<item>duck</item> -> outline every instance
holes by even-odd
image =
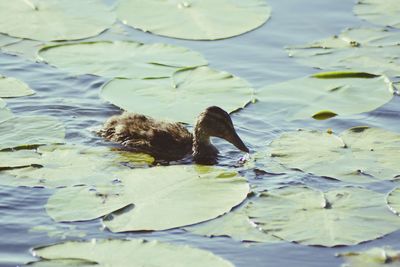
[[[145,115],[127,112],[110,117],[104,124],[98,134],[106,140],[118,143],[126,150],[134,152],[141,152],[149,154],[157,160],[170,162],[179,160],[191,155],[194,162],[198,164],[211,165],[216,164],[219,151],[210,141],[210,137],[216,137],[224,139],[232,144],[241,151],[249,153],[249,150],[237,133],[235,129],[230,116],[226,111],[216,106],[212,106],[205,109],[197,118],[194,129],[193,134],[181,123],[177,122],[169,122],[157,120]]]

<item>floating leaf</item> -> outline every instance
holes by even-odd
[[[312,118],[316,119],[317,120],[325,120],[336,116],[339,115],[334,112],[327,110],[322,111],[318,112],[313,115],[312,114]]]
[[[399,215],[400,213],[400,187],[399,187],[390,192],[387,198],[387,202],[389,206],[395,213]]]
[[[0,76],[0,97],[6,98],[9,97],[15,97],[26,96],[31,95],[35,93],[28,85],[21,81],[17,79],[9,77],[6,77]]]
[[[90,147],[70,145],[55,145],[53,146],[45,146],[38,148],[39,156],[24,159],[20,157],[20,164],[30,165],[34,163],[33,167],[15,169],[5,172],[10,178],[4,178],[0,180],[0,184],[30,186],[42,186],[52,188],[56,187],[87,184],[85,185],[96,185],[104,183],[108,183],[115,179],[113,171],[126,168],[119,163],[124,162],[135,164],[151,164],[154,160],[152,157],[141,154],[129,153],[133,155],[141,155],[136,157],[132,156],[126,157],[117,152],[110,151],[110,149],[105,147]],[[8,161],[14,159],[10,157]]]
[[[137,266],[145,266],[160,267],[170,265],[176,267],[185,267],[189,266],[198,267],[210,266],[217,267],[234,267],[231,263],[207,251],[187,246],[177,245],[155,241],[150,241],[138,239],[124,240],[111,239],[107,240],[96,240],[89,242],[70,241],[54,245],[34,249],[33,253],[42,259],[30,265],[35,266],[50,266],[53,261],[60,266],[74,266],[85,266],[89,265],[110,266]]]
[[[47,211],[50,216],[57,221],[76,221],[94,219],[108,214],[113,211],[126,207],[123,211],[113,214],[113,219],[104,221],[105,225],[114,232],[149,230],[163,230],[192,224],[212,219],[229,211],[233,207],[239,204],[246,198],[249,188],[244,178],[238,176],[236,172],[228,172],[223,169],[204,166],[180,166],[155,167],[146,169],[137,169],[113,173],[120,180],[121,184],[102,188],[82,187],[67,188],[58,190],[49,200],[47,206]]]
[[[10,169],[13,168],[26,167],[30,166],[33,164],[38,164],[40,161],[40,155],[34,151],[30,150],[18,150],[16,151],[0,151],[0,170]]]
[[[378,74],[385,74],[391,76],[396,76],[400,75],[400,60],[398,56],[400,52],[400,34],[397,32],[392,32],[382,29],[377,29],[361,28],[359,29],[347,29],[339,35],[317,41],[307,45],[288,47],[286,49],[290,56],[296,58],[302,63],[306,65],[321,69],[346,69],[357,70],[357,72],[362,72]]]
[[[296,186],[290,186],[265,192],[261,194],[259,198],[249,204],[247,212],[253,220],[266,232],[288,241],[309,245],[317,245],[331,247],[341,245],[353,245],[362,242],[375,239],[399,229],[400,219],[386,208],[384,195],[376,192],[360,188],[350,187],[323,192],[308,187]]]
[[[282,241],[278,238],[261,231],[257,226],[252,223],[245,212],[241,208],[239,211],[235,211],[231,212],[213,220],[196,225],[185,227],[185,230],[195,234],[202,235],[210,237],[221,236],[230,237],[236,240],[243,241],[273,243],[281,242]]]
[[[267,86],[257,93],[257,98],[261,101],[268,104],[272,113],[276,113],[278,109],[282,115],[291,119],[304,119],[312,117],[319,119],[329,118],[338,115],[346,116],[374,110],[393,99],[393,86],[386,76],[379,76],[374,78],[335,78],[325,79],[309,77],[302,78]],[[321,73],[317,75],[326,77],[327,73]],[[321,110],[330,112],[329,113],[319,114]],[[351,75],[351,72],[346,72],[346,75]]]
[[[11,111],[6,107],[6,103],[0,98],[0,123],[1,123],[13,117],[13,115]]]
[[[115,17],[108,7],[98,0],[48,0],[44,1],[26,0],[9,1],[5,0],[0,0],[0,31],[15,37],[47,41],[56,40],[72,40],[81,39],[97,35],[112,25],[115,21]]]
[[[215,105],[219,106],[229,112],[231,112],[243,107],[252,99],[253,91],[250,85],[245,81],[228,73],[219,71],[206,67],[193,68],[176,72],[172,77],[172,81],[169,79],[153,79],[149,80],[125,79],[115,79],[106,84],[102,89],[101,96],[105,99],[125,110],[132,112],[136,112],[158,118],[164,118],[181,122],[192,123],[201,111],[210,106]]]
[[[361,127],[356,127],[348,129],[338,136],[338,135],[322,132],[305,130],[294,132],[285,133],[270,144],[271,150],[271,155],[276,160],[290,168],[295,168],[321,176],[329,177],[349,182],[361,183],[374,182],[393,179],[400,174],[400,167],[398,163],[400,159],[399,151],[400,147],[400,135],[392,132],[377,128]]]
[[[354,7],[354,13],[363,19],[375,24],[386,26],[390,26],[400,28],[400,20],[399,16],[400,10],[400,2],[396,0],[387,0],[383,1],[379,0],[359,0]]]
[[[62,123],[53,117],[45,116],[33,116],[31,117],[13,117],[0,123],[0,150],[11,148],[40,145],[47,144],[60,143],[64,142],[65,129]]]
[[[347,263],[342,267],[371,267],[400,266],[400,251],[396,251],[390,248],[386,247],[387,248],[372,248],[365,251],[353,252],[341,253],[336,256],[343,257]]]
[[[147,32],[151,32],[155,34],[177,38],[199,40],[211,40],[227,38],[245,33],[254,29],[265,23],[270,18],[271,10],[265,2],[261,0],[248,0],[244,1],[230,0],[192,0],[172,1],[150,0],[145,1],[137,0],[122,0],[117,7],[117,15],[124,23]]]
[[[166,44],[145,44],[129,41],[99,41],[95,42],[85,42],[46,46],[39,51],[39,56],[50,64],[76,75],[83,74],[93,74],[106,77],[141,78],[150,78],[169,77],[177,70],[182,68],[206,65],[207,61],[198,53],[185,48]]]
[[[0,33],[0,48],[2,48],[4,46],[20,41],[20,39],[16,38],[3,34]]]

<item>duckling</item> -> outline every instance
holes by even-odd
[[[118,142],[128,150],[138,152],[143,152],[151,155],[160,160],[172,161],[181,159],[190,154],[192,154],[194,162],[201,164],[215,164],[218,153],[217,149],[210,141],[210,137],[217,137],[225,139],[242,151],[248,153],[249,150],[240,138],[236,132],[231,119],[228,113],[222,109],[216,106],[209,107],[199,115],[192,135],[181,123],[172,123],[154,120],[154,119],[140,114],[130,113],[125,113],[109,118],[99,132],[99,135],[108,140]]]

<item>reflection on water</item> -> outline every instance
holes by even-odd
[[[246,79],[257,88],[270,84],[304,76],[317,71],[297,64],[293,59],[288,57],[282,48],[288,45],[301,44],[336,34],[346,27],[362,25],[369,25],[351,14],[354,1],[318,0],[296,0],[290,1],[268,0],[273,11],[271,20],[262,27],[252,32],[231,39],[209,42],[179,40],[155,36],[127,28],[128,35],[113,36],[105,34],[101,39],[111,38],[116,39],[128,38],[146,42],[162,42],[189,47],[202,53],[210,63],[211,67],[227,71]],[[17,115],[49,115],[57,117],[65,123],[67,130],[67,139],[69,143],[81,143],[91,145],[106,145],[89,130],[99,125],[109,116],[120,113],[119,109],[99,99],[99,88],[106,80],[90,75],[71,77],[56,69],[44,64],[37,64],[21,58],[0,53],[0,74],[16,77],[28,83],[38,93],[33,96],[6,100],[10,109]],[[345,248],[328,249],[317,247],[309,247],[287,243],[270,245],[266,244],[244,244],[225,238],[207,238],[198,236],[179,230],[142,234],[113,234],[103,230],[99,220],[75,224],[77,229],[87,232],[86,238],[124,237],[158,239],[183,244],[188,244],[209,250],[231,261],[237,266],[338,266],[340,262],[333,253],[349,250]],[[61,240],[56,237],[50,237],[44,232],[28,232],[34,225],[51,225],[55,223],[45,214],[44,206],[51,190],[36,188],[13,188],[0,186],[0,266],[11,266],[32,260],[29,251],[31,247],[52,243]],[[382,127],[389,130],[400,132],[399,117],[399,100],[397,96],[393,101],[376,111],[344,118],[336,118],[326,121],[299,121],[290,123],[275,120],[264,115],[271,108],[260,103],[252,104],[232,117],[239,134],[252,151],[262,151],[269,142],[284,131],[310,127],[322,129],[332,128],[337,132],[356,125],[368,125]],[[214,140],[221,152],[220,166],[236,166],[241,154],[229,144],[221,140]],[[252,184],[262,187],[265,180],[293,183],[297,179],[243,170],[243,175],[247,177]],[[396,232],[381,239],[356,246],[353,250],[374,246],[389,245],[399,247],[396,241],[400,237],[400,233]],[[300,174],[298,179],[319,187],[335,186],[336,182]],[[385,191],[394,186],[392,182],[370,186],[377,190]]]

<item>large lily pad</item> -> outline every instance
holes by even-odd
[[[34,266],[83,266],[91,265],[106,266],[145,266],[160,267],[164,266],[185,267],[189,266],[198,267],[210,266],[217,267],[234,267],[231,263],[207,251],[187,246],[169,244],[156,241],[150,241],[138,239],[124,240],[97,240],[86,242],[71,241],[49,246],[34,249],[34,255],[40,257],[41,261],[31,264]]]
[[[117,8],[117,16],[125,23],[133,27],[149,32],[160,35],[178,38],[200,40],[212,40],[226,38],[241,34],[257,28],[266,22],[270,16],[271,10],[263,0],[248,0],[244,1],[230,0],[198,0],[172,1],[150,0],[145,1],[137,0],[121,0]]]
[[[0,32],[1,32],[17,37],[47,41],[56,40],[70,40],[81,39],[97,35],[112,25],[115,20],[115,16],[102,1],[96,0],[48,0],[44,1],[30,0],[20,0],[14,1],[0,0]]]
[[[360,188],[350,187],[323,192],[308,187],[298,186],[290,186],[261,193],[260,198],[250,203],[247,211],[251,219],[255,222],[265,231],[288,241],[309,245],[318,245],[330,247],[341,245],[353,245],[362,242],[375,239],[399,229],[400,218],[390,212],[385,203],[385,198],[383,194]]]
[[[288,47],[287,51],[291,57],[298,59],[302,63],[306,65],[321,69],[351,69],[360,71],[384,74],[391,76],[396,76],[400,75],[400,60],[398,56],[400,52],[400,34],[397,32],[391,32],[381,29],[359,28],[361,29],[346,29],[340,35],[313,42],[310,44],[300,46]]]
[[[45,116],[33,116],[31,117],[13,117],[0,123],[0,150],[11,148],[30,146],[47,144],[60,143],[64,142],[65,129],[62,123],[53,117]]]
[[[320,73],[311,77],[302,78],[267,86],[257,93],[257,98],[261,101],[268,104],[272,113],[277,114],[277,109],[281,115],[290,120],[311,118],[320,119],[326,119],[338,115],[343,115],[343,116],[366,112],[374,110],[393,99],[393,85],[386,76],[377,76],[373,74],[358,72],[329,72],[327,73]]]
[[[400,187],[395,189],[391,192],[390,192],[387,198],[387,202],[389,206],[395,213],[399,215],[400,213]]]
[[[11,111],[6,107],[6,103],[0,97],[0,123],[1,123],[13,117],[13,115]]]
[[[5,77],[0,75],[0,97],[6,98],[9,97],[15,97],[26,96],[31,95],[35,93],[27,84],[17,79],[10,77]]]
[[[387,267],[389,266],[396,267],[400,266],[400,251],[396,251],[388,247],[382,248],[372,248],[365,251],[351,252],[341,253],[336,256],[344,258],[347,264],[343,264],[342,267]]]
[[[383,1],[379,0],[359,0],[354,7],[354,11],[356,15],[372,23],[380,25],[389,26],[400,28],[400,20],[399,16],[400,10],[400,2],[396,0],[387,0]]]
[[[171,45],[158,43],[154,44],[145,44],[129,41],[99,41],[95,42],[86,42],[46,46],[39,51],[39,56],[50,64],[73,74],[93,74],[106,77],[143,78],[150,78],[169,77],[177,70],[181,68],[201,66],[207,64],[207,61],[198,53],[185,48]]]
[[[189,123],[193,123],[198,114],[208,107],[214,105],[219,106],[229,112],[234,111],[245,106],[253,98],[253,91],[250,85],[245,81],[228,73],[219,71],[206,67],[193,68],[176,72],[171,79],[153,79],[149,80],[127,79],[115,79],[106,84],[102,89],[101,96],[105,99],[125,110],[144,114],[158,118],[162,118]]]
[[[398,163],[400,159],[399,151],[400,147],[400,135],[395,133],[378,128],[360,127],[355,127],[349,129],[338,135],[325,132],[303,130],[284,134],[270,144],[271,150],[271,156],[283,164],[291,168],[295,168],[321,176],[330,177],[348,182],[363,183],[380,181],[393,179],[400,174],[400,167]]]
[[[154,160],[151,156],[145,157],[141,156],[145,154],[138,154],[130,153],[133,155],[139,155],[139,157],[132,156],[129,158],[117,152],[110,151],[110,149],[105,147],[98,147],[94,148],[82,146],[68,145],[56,145],[52,146],[45,146],[38,148],[38,153],[31,155],[25,151],[20,151],[21,156],[18,160],[14,158],[18,155],[13,153],[4,163],[10,167],[34,165],[30,167],[14,169],[4,172],[10,177],[4,177],[0,180],[0,184],[23,186],[41,186],[51,188],[75,185],[98,185],[104,183],[109,183],[115,179],[113,171],[126,168],[119,163],[123,162],[141,164],[151,164]]]
[[[90,187],[75,187],[58,190],[49,200],[46,208],[49,215],[57,221],[76,221],[94,219],[108,214],[113,211],[126,207],[123,211],[113,214],[112,218],[104,221],[105,225],[113,232],[148,230],[163,230],[192,224],[212,219],[229,211],[233,207],[239,204],[246,198],[249,188],[244,178],[238,176],[236,172],[229,172],[219,168],[200,166],[160,166],[147,169],[137,169],[126,171],[115,172],[115,175],[122,183],[114,186],[96,188]]]

